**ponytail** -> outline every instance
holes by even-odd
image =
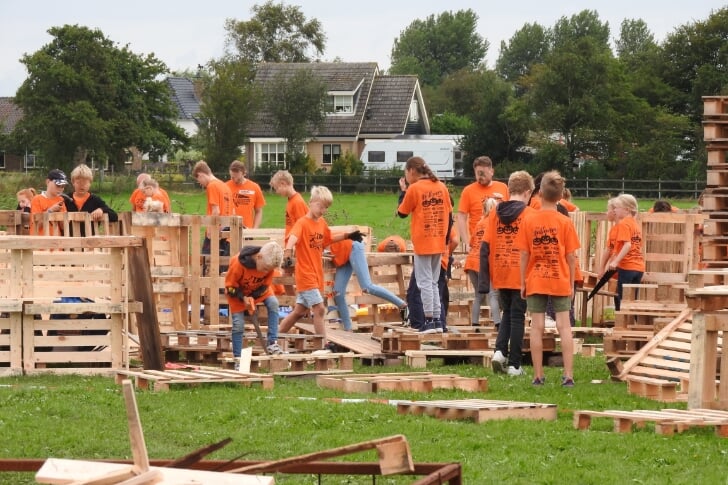
[[[419,174],[423,175],[430,180],[435,182],[439,181],[439,179],[430,168],[426,163],[424,159],[420,157],[416,156],[408,159],[405,165],[405,169],[413,169]]]

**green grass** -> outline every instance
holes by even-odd
[[[656,434],[651,424],[630,434],[614,433],[611,420],[596,418],[588,432],[572,428],[572,410],[685,408],[682,404],[667,405],[627,394],[625,384],[610,381],[603,357],[575,358],[576,388],[563,390],[559,384],[560,368],[546,368],[547,384],[542,388],[532,388],[529,377],[510,378],[473,365],[435,366],[427,370],[490,378],[487,393],[470,393],[454,390],[438,390],[426,395],[409,392],[388,392],[375,395],[351,394],[317,388],[313,379],[276,378],[274,390],[226,385],[204,385],[195,388],[177,387],[166,393],[137,391],[137,402],[150,458],[177,458],[198,448],[231,436],[234,442],[208,458],[226,460],[245,453],[245,459],[278,459],[402,433],[408,438],[415,462],[461,462],[465,484],[496,483],[522,484],[539,483],[621,484],[626,483],[725,483],[728,475],[728,440],[716,437],[712,429],[692,429],[670,438]],[[108,377],[36,376],[0,379],[0,456],[7,458],[35,458],[58,457],[82,459],[131,458],[121,389]],[[426,400],[471,398],[552,403],[558,405],[558,421],[503,420],[482,422],[439,420],[428,416],[398,415],[395,406],[375,403],[346,403],[327,401],[328,397]],[[0,474],[0,483],[34,483],[30,474]],[[312,477],[278,475],[277,484],[317,483]],[[412,370],[403,367],[375,368],[357,366],[356,372],[387,372]],[[372,483],[364,477],[353,479],[328,477],[322,483]],[[376,461],[375,452],[362,452],[344,460]],[[379,478],[376,483],[411,484],[411,478]]]

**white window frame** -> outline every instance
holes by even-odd
[[[32,169],[36,168],[36,164],[37,158],[35,154],[33,153],[26,153],[24,157],[24,168],[27,169]]]
[[[327,114],[332,115],[354,115],[354,98],[353,94],[329,94],[327,101]]]
[[[323,152],[322,163],[324,165],[330,165],[337,160],[341,158],[341,144],[322,144],[322,154]],[[328,155],[329,159],[330,160],[326,161],[327,155],[326,151],[328,147],[329,152]]]
[[[282,168],[285,169],[287,165],[285,156],[286,154],[286,144],[283,142],[259,142],[255,144],[255,158],[256,166],[266,163],[273,164]],[[270,159],[272,155],[274,159]]]
[[[419,104],[417,100],[415,99],[414,98],[411,102],[409,111],[408,120],[410,122],[419,122],[420,117],[419,108]]]

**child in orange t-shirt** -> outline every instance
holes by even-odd
[[[45,234],[44,227],[35,227],[34,215],[46,212],[50,213],[61,212],[67,212],[64,197],[64,188],[69,183],[64,172],[58,169],[54,169],[48,172],[46,180],[46,190],[34,196],[31,202],[30,234],[41,235]],[[55,222],[51,222],[49,228],[49,235],[62,235],[61,227]]]
[[[297,294],[294,308],[282,321],[279,328],[281,333],[286,333],[301,318],[312,312],[314,329],[316,333],[325,337],[326,329],[324,322],[325,309],[324,300],[324,279],[322,258],[324,249],[332,243],[351,237],[361,236],[361,232],[331,234],[328,225],[323,217],[334,200],[329,189],[323,186],[314,186],[311,190],[308,213],[298,220],[292,228],[285,246],[284,263],[286,267],[294,266],[294,277]]]
[[[479,282],[478,293],[487,293],[497,288],[502,310],[502,316],[496,340],[496,349],[491,361],[494,372],[505,373],[511,376],[519,376],[524,374],[521,364],[522,360],[522,347],[525,328],[526,301],[521,295],[520,268],[520,252],[515,246],[515,240],[523,230],[523,221],[536,211],[527,204],[535,185],[532,177],[527,171],[516,171],[510,175],[508,183],[510,200],[500,203],[490,215],[480,248]]]
[[[225,277],[226,294],[232,321],[232,348],[236,366],[241,355],[244,329],[244,317],[248,308],[246,299],[252,299],[254,305],[262,302],[266,306],[268,318],[266,350],[268,354],[282,354],[282,349],[278,344],[279,304],[273,283],[273,278],[283,259],[283,250],[277,242],[271,241],[259,247],[255,246],[247,246],[242,248],[237,257],[231,258],[229,268]]]
[[[614,214],[616,223],[614,227],[614,244],[608,261],[605,270],[617,269],[617,295],[615,299],[615,310],[619,310],[622,297],[624,284],[640,284],[646,268],[644,257],[642,253],[642,232],[640,224],[634,218],[638,210],[637,200],[631,194],[621,194],[614,198]]]
[[[279,195],[287,198],[285,213],[285,224],[284,241],[287,241],[294,224],[308,213],[309,209],[302,197],[294,188],[292,175],[287,170],[280,170],[272,176],[270,183],[272,189]]]
[[[452,204],[448,189],[436,176],[421,157],[410,157],[405,164],[405,178],[409,186],[396,213],[403,218],[412,213],[410,228],[414,251],[414,272],[424,309],[425,322],[420,331],[424,333],[434,333],[442,330],[441,309],[438,286],[442,255],[446,253],[452,227]]]
[[[527,307],[531,314],[530,345],[534,371],[533,385],[543,385],[545,381],[543,366],[543,337],[547,302],[550,295],[555,311],[556,327],[560,336],[564,367],[562,382],[563,387],[573,387],[573,340],[569,318],[569,311],[574,293],[575,267],[575,252],[580,246],[577,234],[573,224],[569,217],[559,213],[556,206],[562,197],[565,181],[557,171],[550,171],[543,175],[540,189],[542,205],[540,210],[526,217],[515,241],[515,245],[520,251],[521,297],[527,300]]]
[[[216,177],[209,166],[204,160],[200,160],[194,166],[191,173],[192,177],[205,189],[207,198],[206,215],[211,216],[229,216],[233,215],[232,200],[232,195],[229,189],[225,183]],[[210,233],[211,229],[220,230],[224,230],[227,228],[219,226],[213,228],[207,227],[205,231],[205,238],[201,250],[201,254],[210,254],[211,248],[211,242]],[[228,239],[220,238],[218,252],[220,256],[230,256],[230,244]],[[227,266],[221,265],[219,269],[221,273],[227,270]],[[207,274],[207,268],[203,266],[203,275]]]

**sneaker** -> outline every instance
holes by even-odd
[[[534,386],[543,386],[545,383],[545,376],[540,378],[537,377],[533,379],[532,384]]]
[[[235,358],[234,367],[234,371],[240,371],[240,363],[239,358]]]
[[[402,323],[403,325],[407,325],[409,320],[409,315],[408,306],[406,306],[399,309],[400,314]]]
[[[560,384],[564,387],[572,388],[575,384],[573,378],[572,378],[564,376],[562,378],[562,384]]]
[[[505,369],[506,359],[500,350],[496,350],[493,356],[491,361],[492,365],[492,368],[495,373],[506,373],[506,367]]]
[[[418,331],[419,333],[424,334],[429,334],[438,333],[438,331],[436,327],[435,326],[433,321],[425,321],[421,328]]]
[[[555,328],[556,326],[556,322],[554,319],[547,315],[545,318],[545,328]]]
[[[278,343],[273,343],[269,345],[268,345],[266,349],[268,354],[274,355],[278,355],[283,354],[283,350],[279,345]]]
[[[520,367],[516,368],[515,366],[508,366],[507,373],[510,376],[520,376],[524,374],[524,370]]]

